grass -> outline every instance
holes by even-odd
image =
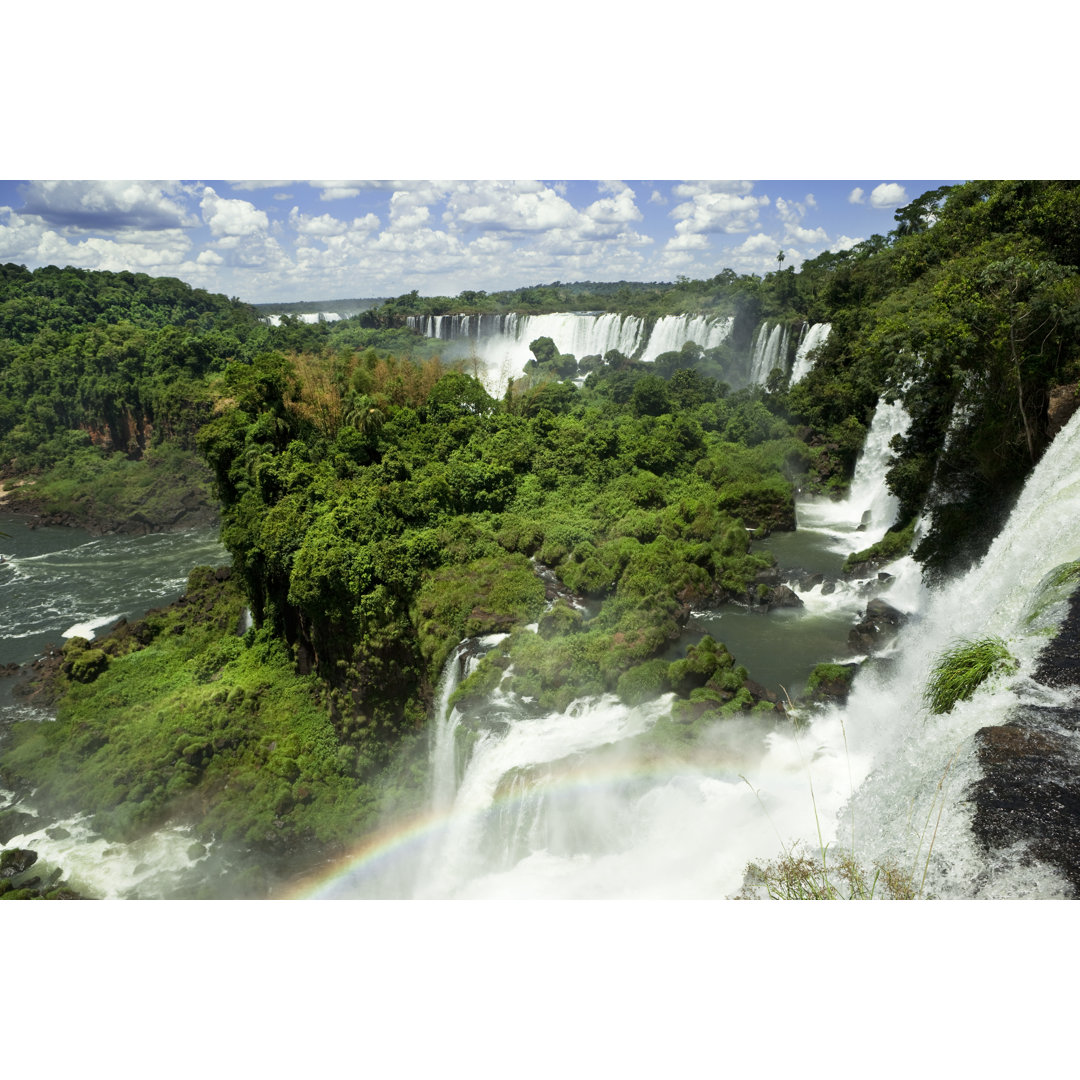
[[[957,702],[970,699],[977,687],[997,671],[1015,670],[1017,663],[1002,640],[996,636],[978,639],[963,639],[948,649],[939,657],[930,674],[924,694],[924,703],[932,714],[949,713]]]

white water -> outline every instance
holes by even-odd
[[[538,337],[551,337],[560,353],[573,355],[579,360],[586,356],[603,355],[614,349],[631,358],[641,348],[640,359],[650,362],[663,352],[679,350],[689,340],[705,348],[714,348],[730,335],[734,319],[687,315],[667,316],[658,319],[646,337],[646,321],[635,317],[611,314],[555,313],[546,315],[450,316],[409,317],[406,324],[428,336],[455,342],[455,353],[476,361],[476,373],[492,396],[502,396],[509,380],[521,378],[533,359],[529,344]]]
[[[1031,674],[1047,628],[1062,611],[1025,623],[1040,581],[1057,566],[1080,557],[1080,413],[1047,450],[1003,530],[981,563],[960,579],[936,591],[915,589],[912,618],[901,631],[893,667],[864,668],[846,705],[806,713],[804,727],[748,716],[717,723],[689,755],[676,760],[634,740],[669,709],[667,697],[632,710],[610,697],[578,701],[562,714],[512,716],[513,702],[503,693],[493,704],[510,723],[506,731],[483,733],[476,743],[425,870],[410,893],[422,897],[727,897],[740,890],[747,862],[767,862],[797,844],[813,856],[823,842],[833,851],[853,849],[864,867],[885,859],[912,873],[923,895],[942,897],[1051,897],[1068,895],[1061,877],[1038,864],[1025,867],[1010,855],[983,856],[973,843],[965,789],[978,773],[971,736],[981,727],[1003,722],[1016,703],[1062,700],[1062,694],[1034,684]],[[1019,661],[1018,671],[994,677],[944,717],[927,715],[921,698],[932,663],[957,637],[1001,636]]]
[[[839,501],[824,499],[799,500],[796,505],[797,525],[799,529],[812,529],[828,533],[834,539],[833,550],[848,553],[864,549],[879,541],[895,522],[899,502],[888,490],[885,483],[885,474],[892,461],[891,439],[896,435],[905,433],[910,424],[910,417],[899,400],[891,404],[883,400],[878,405],[857,464],[847,498]]]
[[[716,319],[703,316],[678,315],[661,317],[654,325],[640,359],[651,363],[662,353],[679,350],[688,342],[694,342],[706,350],[719,346],[730,336],[734,323],[734,317]]]
[[[774,368],[780,368],[786,372],[789,328],[786,324],[777,323],[770,331],[767,321],[761,325],[756,333],[752,350],[750,369],[750,384],[764,384]]]
[[[789,385],[794,385],[807,375],[814,365],[815,357],[811,354],[826,341],[831,330],[831,323],[816,323],[811,326],[804,336],[797,349],[790,376]]]
[[[322,321],[330,322],[339,320],[344,316],[335,312],[319,312],[315,313],[300,313],[295,316],[301,323],[316,324]],[[273,326],[280,326],[282,317],[282,314],[272,314],[265,317],[265,321]]]

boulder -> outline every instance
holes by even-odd
[[[849,646],[855,654],[871,654],[892,639],[906,618],[904,614],[880,598],[873,598],[868,603],[863,618],[849,633]]]
[[[803,601],[792,589],[784,585],[779,585],[772,589],[766,601],[769,608],[791,608],[803,606]]]
[[[6,878],[13,877],[24,872],[34,865],[38,858],[38,854],[32,850],[15,848],[0,852],[0,878]]]
[[[34,816],[15,809],[9,809],[0,813],[0,844],[5,844],[14,837],[37,830],[40,826],[39,820]]]

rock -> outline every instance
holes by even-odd
[[[825,581],[821,587],[820,593],[822,596],[829,595],[835,592],[837,586],[835,581]]]
[[[874,598],[869,601],[863,618],[849,633],[849,646],[855,654],[870,654],[893,638],[900,627],[906,620],[906,616],[887,602],[879,598]]]
[[[1071,387],[1065,386],[1051,390],[1048,408],[1048,419],[1047,434],[1051,439],[1061,430],[1080,406],[1080,387],[1076,386]]]
[[[766,599],[767,607],[791,608],[803,606],[803,601],[792,589],[784,585],[779,585],[772,589],[770,594]]]
[[[24,872],[34,865],[38,858],[38,854],[32,850],[15,848],[0,852],[0,878],[6,878],[13,877]]]
[[[839,704],[846,702],[854,676],[859,666],[853,662],[841,665],[827,664],[817,664],[808,681],[809,697],[812,702],[833,702]]]
[[[770,586],[776,586],[780,584],[781,578],[779,566],[774,566],[758,571],[755,575],[754,580],[754,584],[762,584]]]
[[[0,844],[5,844],[14,837],[35,831],[40,825],[38,818],[34,816],[15,809],[8,809],[0,813]]]
[[[820,573],[803,576],[799,582],[799,589],[803,592],[809,592],[813,587],[824,584],[824,575]]]

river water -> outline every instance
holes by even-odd
[[[75,634],[91,639],[123,618],[139,619],[151,608],[171,602],[183,593],[189,572],[196,565],[218,566],[229,561],[216,527],[145,535],[93,537],[82,529],[62,527],[28,528],[24,516],[0,514],[0,598],[0,665],[28,663]],[[86,895],[100,897],[166,896],[208,853],[184,828],[164,829],[134,844],[108,843],[94,832],[92,820],[78,816],[57,823],[51,820],[9,839],[5,847],[26,847],[38,852],[40,868],[62,867],[66,880]],[[7,723],[20,719],[48,723],[52,718],[49,711],[29,705],[12,693],[15,678],[0,678],[0,740]],[[0,787],[0,811],[14,804],[14,793]],[[37,814],[32,799],[18,804],[21,811]]]

